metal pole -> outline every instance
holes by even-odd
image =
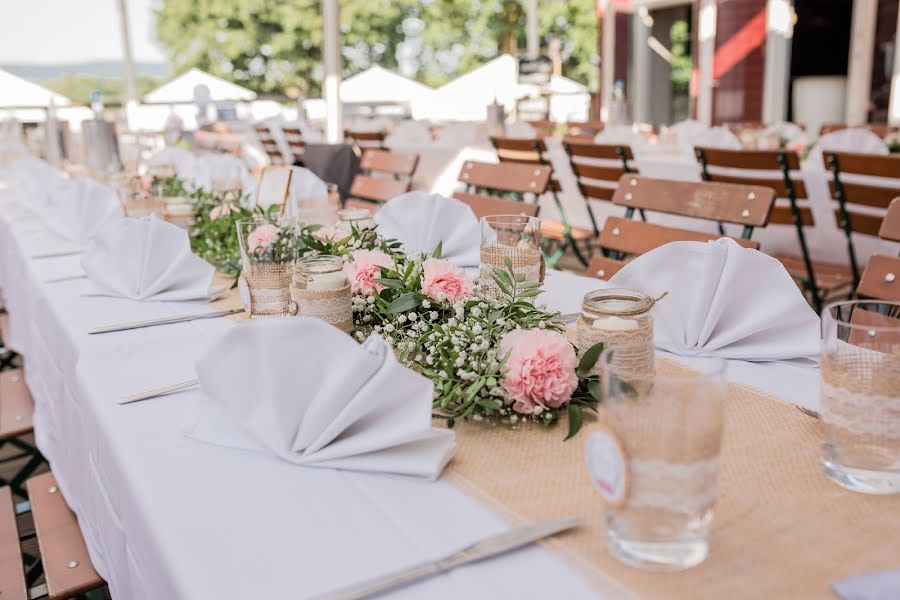
[[[535,58],[539,56],[540,50],[538,12],[538,0],[528,0],[526,7],[527,41],[527,53],[529,58]]]
[[[340,97],[341,75],[340,32],[340,13],[338,0],[322,0],[323,27],[324,31],[323,56],[325,73],[323,89],[323,94],[326,106],[325,138],[327,143],[339,143],[343,141],[342,115],[342,109]]]
[[[846,112],[845,119],[848,125],[859,125],[867,122],[871,92],[871,85],[878,4],[876,0],[854,0],[852,11],[851,38],[846,97]]]
[[[791,44],[793,29],[794,8],[792,0],[767,0],[767,35],[764,67],[762,121],[766,123],[773,123],[786,120],[788,111],[787,101],[789,93]]]
[[[601,17],[601,87],[600,91],[601,97],[601,121],[608,121],[611,102],[612,104],[615,73],[615,7],[607,3]]]
[[[712,125],[713,89],[713,75],[716,31],[717,11],[716,0],[701,0],[700,6],[698,39],[700,48],[698,58],[699,84],[697,107],[697,120],[707,125]]]
[[[124,64],[125,70],[125,98],[127,102],[137,102],[137,90],[131,42],[130,27],[127,9],[127,0],[118,0]]]

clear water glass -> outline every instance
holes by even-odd
[[[612,359],[613,351],[607,350],[601,355],[608,423],[621,445],[625,463],[626,480],[624,500],[618,507],[607,503],[605,517],[608,550],[626,565],[650,570],[675,571],[690,568],[703,562],[709,554],[708,535],[718,491],[718,478],[724,402],[727,386],[725,361],[713,358],[692,359],[689,368],[660,362],[655,373],[636,376],[633,370],[624,369]]]
[[[822,317],[823,340],[821,362],[821,416],[823,423],[823,447],[822,462],[825,475],[835,483],[853,491],[872,494],[900,494],[900,303],[858,300],[835,303],[826,307]]]
[[[481,234],[479,283],[482,297],[500,297],[500,291],[492,277],[495,268],[506,270],[507,260],[511,264],[513,272],[525,282],[535,282],[543,280],[544,265],[540,245],[540,222],[539,218],[520,215],[493,215],[480,218]]]
[[[293,273],[293,263],[296,257],[296,249],[292,222],[286,220],[274,221],[262,218],[242,220],[236,223],[237,232],[241,254],[242,270],[242,285],[246,290],[247,301],[251,318],[261,318],[290,316],[296,313],[296,304],[292,301],[290,289]]]

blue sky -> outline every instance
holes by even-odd
[[[122,51],[117,0],[3,0],[3,17],[0,21],[0,63],[62,64],[101,60],[121,60]],[[165,61],[165,57],[155,43],[152,9],[160,0],[126,0],[130,17],[133,53],[136,61]]]

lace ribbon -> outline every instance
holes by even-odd
[[[656,508],[684,514],[696,514],[706,510],[712,506],[717,496],[717,479],[720,460],[716,457],[687,463],[676,463],[658,459],[629,459],[629,467],[631,480],[627,506]]]
[[[346,332],[350,332],[353,328],[352,312],[351,289],[349,284],[339,289],[329,290],[309,290],[296,287],[291,287],[291,295],[298,308],[297,314],[317,318],[327,322]]]
[[[613,349],[611,360],[612,365],[616,368],[618,377],[623,380],[648,378],[655,373],[655,346],[653,336],[653,319],[649,318],[636,329],[623,331],[613,331],[594,328],[590,323],[582,317],[576,322],[579,352],[584,352],[597,343],[603,342],[605,347]],[[601,369],[599,363],[591,370],[591,374],[599,374]]]
[[[822,419],[830,426],[861,436],[875,436],[889,439],[900,444],[900,396],[893,396],[855,392],[836,385],[822,382]]]
[[[525,282],[536,282],[542,280],[542,258],[540,253],[537,249],[529,248],[524,249],[505,245],[482,245],[480,249],[480,258],[479,281],[482,296],[488,298],[499,298],[502,294],[493,277],[494,268],[506,270],[506,258],[510,260],[514,274],[521,274],[525,276]]]

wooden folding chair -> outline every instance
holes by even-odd
[[[626,265],[627,263],[600,255],[594,255],[591,260],[584,274],[586,276],[594,277],[603,280],[608,280]]]
[[[283,127],[282,130],[293,157],[293,164],[299,166],[304,166],[303,158],[305,151],[306,143],[304,139],[302,131],[296,127]]]
[[[375,148],[380,149],[384,148],[384,141],[386,137],[386,133],[381,131],[361,131],[345,130],[344,134],[345,140],[361,149]]]
[[[823,297],[835,295],[842,290],[852,291],[852,274],[849,268],[839,265],[813,261],[807,244],[805,230],[814,226],[813,214],[808,205],[799,203],[808,199],[806,188],[802,179],[795,180],[790,172],[800,170],[800,160],[796,152],[777,150],[726,150],[699,147],[694,150],[702,168],[703,180],[708,181],[762,186],[773,189],[778,200],[769,218],[769,225],[794,225],[797,236],[801,257],[779,254],[775,256],[809,296],[811,303],[817,312],[821,310]],[[724,174],[709,168],[755,171],[751,174]]]
[[[587,120],[589,121],[577,122],[573,122],[571,121],[567,123],[568,131],[567,135],[583,137],[589,137],[593,139],[596,135],[603,131],[605,125],[602,121],[596,120]]]
[[[861,277],[857,290],[858,297],[892,301],[900,301],[900,258],[875,253],[870,259]],[[878,234],[880,238],[891,241],[900,242],[900,198],[895,198],[891,203],[883,220]]]
[[[11,600],[64,600],[84,598],[87,593],[103,589],[107,598],[106,584],[93,567],[77,518],[67,504],[52,473],[48,472],[31,478],[26,482],[28,501],[14,505],[10,487],[0,488],[0,595]],[[33,523],[33,533],[20,534],[16,516],[30,513]],[[28,542],[37,538],[39,557],[23,552],[22,543]],[[42,575],[45,583],[36,585]]]
[[[410,181],[400,181],[393,179],[386,179],[359,174],[355,176],[350,189],[350,196],[356,199],[382,204],[393,198],[409,191],[410,187]]]
[[[380,149],[368,149],[363,152],[360,167],[364,174],[370,176],[381,174],[403,181],[411,182],[416,170],[419,159],[419,155],[399,153]]]
[[[9,486],[15,494],[25,498],[26,493],[22,485],[45,460],[30,438],[33,431],[33,421],[34,403],[29,389],[26,383],[22,369],[11,369],[0,372],[0,449],[10,446],[14,451],[0,459],[0,464],[20,463],[8,480],[0,476],[0,485]]]
[[[281,207],[281,214],[285,213],[289,196],[291,179],[292,179],[293,172],[290,166],[268,166],[263,169],[257,190],[256,199],[256,203],[266,206],[278,203]]]
[[[477,194],[462,192],[456,192],[453,197],[469,205],[478,220],[485,216],[497,215],[522,215],[526,216],[537,217],[539,210],[539,204],[529,204],[514,200],[510,200]]]
[[[283,166],[287,163],[271,130],[267,125],[260,123],[253,127],[267,156],[272,165]]]
[[[863,206],[886,211],[893,199],[900,195],[900,157],[825,151],[822,156],[826,167],[831,171],[833,178],[829,183],[829,188],[832,195],[838,202],[838,207],[835,212],[836,222],[845,234],[854,287],[859,285],[859,267],[853,240],[853,233],[874,236],[878,235],[885,213],[876,214],[866,213],[854,209]],[[844,178],[846,174],[883,178],[884,186],[849,182]]]
[[[819,137],[834,132],[852,128],[860,128],[868,130],[880,137],[884,138],[888,135],[897,131],[897,128],[886,123],[871,123],[851,126],[845,123],[824,123],[820,126]]]

